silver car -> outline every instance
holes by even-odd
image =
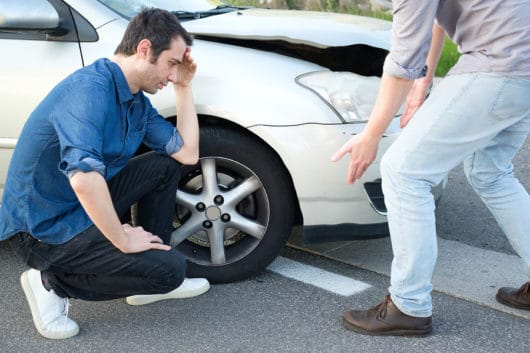
[[[376,97],[384,58],[389,47],[390,22],[343,14],[258,9],[235,7],[219,1],[190,0],[1,0],[0,5],[0,95],[2,112],[0,122],[0,193],[3,189],[8,165],[20,131],[28,115],[52,87],[71,72],[100,58],[112,56],[130,18],[144,6],[156,6],[172,11],[195,38],[192,54],[199,66],[193,86],[201,133],[200,162],[195,166],[185,168],[177,194],[172,242],[188,259],[190,275],[207,277],[214,282],[227,282],[242,279],[261,271],[275,258],[291,233],[293,226],[303,225],[304,235],[309,242],[355,239],[387,235],[384,203],[380,187],[379,159],[399,133],[398,118],[391,124],[382,140],[378,157],[359,182],[353,185],[346,184],[347,157],[338,163],[330,162],[330,156],[352,136],[363,129]],[[171,121],[175,121],[174,94],[168,89],[150,97],[157,110]]]

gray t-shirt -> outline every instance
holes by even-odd
[[[413,80],[424,76],[426,72],[425,64],[432,36],[432,26],[435,21],[444,29],[451,40],[457,44],[461,56],[448,75],[475,72],[488,72],[519,77],[530,77],[530,0],[393,0],[393,21],[391,50],[385,61],[384,74]]]

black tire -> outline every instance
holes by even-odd
[[[205,277],[214,283],[223,283],[241,280],[261,272],[274,260],[290,235],[293,223],[294,208],[292,187],[281,161],[264,143],[247,132],[225,127],[203,126],[200,132],[200,162],[194,167],[184,167],[178,192],[175,216],[175,230],[172,235],[171,244],[179,250],[188,260],[188,277]]]

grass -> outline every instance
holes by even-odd
[[[347,7],[338,6],[339,2],[335,0],[328,0],[326,1],[321,1],[319,10],[323,11],[345,13],[377,18],[392,21],[392,15],[385,12],[366,10],[351,6]],[[452,66],[455,64],[459,57],[456,44],[446,38],[444,46],[436,71],[435,76],[441,77],[445,76]],[[261,3],[259,0],[232,0],[231,3],[239,6],[243,6],[266,7],[266,4]],[[296,5],[300,1],[292,0],[285,0],[286,8],[293,9],[297,9]]]
[[[446,37],[444,47],[442,52],[440,58],[435,74],[435,76],[442,77],[446,75],[448,71],[452,68],[457,61],[460,55],[457,50],[457,45],[451,41],[448,37]]]

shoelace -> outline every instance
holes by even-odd
[[[530,287],[530,282],[528,282],[522,286],[516,293],[516,294],[520,295],[525,296],[529,295]]]
[[[68,316],[69,308],[71,305],[68,298],[63,298],[63,313],[65,316],[66,317]]]
[[[67,321],[68,317],[69,309],[71,305],[68,298],[62,298],[63,302],[63,306],[62,313],[64,315],[63,320],[63,328],[66,329],[66,327],[68,320]]]
[[[380,304],[377,307],[377,317],[380,318],[385,318],[387,312],[387,308],[389,303],[391,300],[390,296],[391,295],[387,294],[384,301]]]

